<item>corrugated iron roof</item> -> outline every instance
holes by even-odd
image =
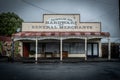
[[[11,36],[16,37],[34,37],[47,36],[100,36],[109,37],[110,35],[110,33],[108,32],[34,32],[30,31],[32,32],[25,31],[27,32],[22,32],[16,33]]]

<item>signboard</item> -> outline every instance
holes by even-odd
[[[53,32],[57,31],[62,32],[69,31],[73,31],[88,32],[99,32],[101,31],[101,27],[100,29],[101,25],[100,22],[80,22],[80,16],[77,14],[45,14],[43,18],[44,21],[39,23],[22,23],[22,31],[35,31],[44,32],[53,31]]]

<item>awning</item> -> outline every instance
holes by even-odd
[[[55,36],[59,37],[59,36],[63,37],[68,36],[81,36],[82,37],[83,36],[88,37],[92,36],[103,37],[109,37],[110,35],[110,33],[108,32],[31,32],[25,31],[27,32],[22,32],[16,33],[12,35],[14,38],[17,37],[46,37]]]

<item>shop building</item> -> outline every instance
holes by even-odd
[[[73,57],[76,58],[84,58],[86,61],[89,56],[98,57],[102,57],[101,39],[105,38],[108,42],[108,50],[109,54],[108,55],[108,59],[112,58],[111,57],[110,44],[110,36],[109,32],[103,32],[101,31],[102,25],[101,27],[101,22],[80,22],[80,15],[78,14],[44,14],[43,17],[43,22],[23,22],[22,24],[22,28],[21,32],[16,33],[12,35],[13,42],[18,41],[22,42],[21,43],[21,45],[20,54],[24,57],[31,57],[30,53],[32,52],[36,54],[32,55],[35,59],[37,62],[38,58],[58,58],[62,61],[65,58]]]

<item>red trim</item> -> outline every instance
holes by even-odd
[[[31,32],[33,31],[29,32],[28,31],[24,32],[20,32],[12,35],[14,36],[12,37],[27,37],[40,36],[104,36],[109,37],[110,36],[109,32]]]

